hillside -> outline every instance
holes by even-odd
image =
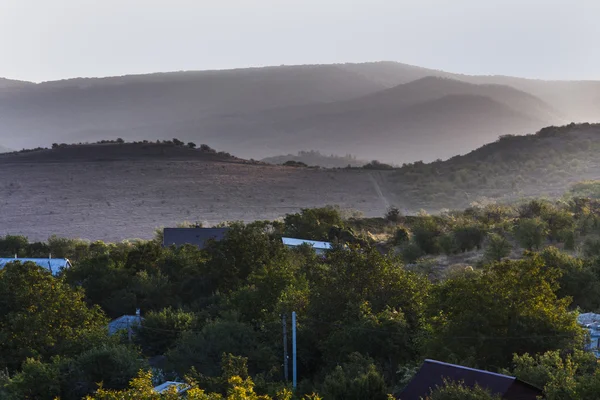
[[[229,220],[249,221],[278,218],[306,207],[319,207],[334,203],[344,208],[359,210],[370,216],[382,216],[388,204],[379,194],[369,172],[361,170],[326,170],[280,166],[242,160],[223,153],[209,152],[161,143],[98,144],[60,146],[56,148],[0,155],[0,207],[8,212],[0,212],[0,236],[7,234],[22,234],[34,239],[45,239],[52,234],[74,237],[119,241],[134,237],[149,238],[158,226],[173,226],[184,221],[204,221],[213,224]]]
[[[191,148],[186,145],[175,145],[171,141],[157,143],[148,141],[132,143],[105,143],[61,145],[56,144],[50,149],[25,150],[0,155],[0,164],[25,163],[79,163],[99,161],[141,161],[160,162],[161,160],[174,161],[241,162],[247,161],[234,157],[228,153],[218,152],[211,148]]]
[[[600,161],[597,156],[600,149],[600,124],[573,124],[563,127],[547,127],[533,135],[504,137],[465,155],[427,164],[417,163],[406,165],[390,174],[382,175],[382,184],[391,194],[388,199],[399,206],[412,211],[422,208],[427,210],[452,209],[466,207],[473,202],[485,203],[491,201],[511,201],[527,197],[538,196],[559,197],[573,184],[580,181],[596,179],[600,178]]]
[[[600,121],[600,84],[596,82],[548,82],[506,77],[473,77],[390,62],[269,67],[220,71],[178,72],[105,78],[80,78],[39,84],[11,83],[11,90],[0,90],[0,142],[11,148],[26,148],[49,145],[53,142],[82,142],[121,137],[131,140],[177,137],[185,141],[210,143],[245,158],[260,158],[314,148],[324,153],[355,154],[360,158],[400,163],[421,159],[428,160],[467,152],[506,133],[530,133],[550,124],[562,124],[573,121],[589,122]],[[465,103],[455,108],[456,114],[439,124],[427,124],[418,129],[411,126],[422,121],[395,115],[409,107],[455,95],[483,96],[510,109],[517,114],[508,114],[504,108],[489,102],[484,114],[493,118],[484,127],[474,124],[456,124],[452,122],[473,119],[483,120],[488,117],[476,116],[482,110]],[[426,143],[407,143],[406,138],[424,134],[430,137],[452,135],[456,144],[451,152],[439,147],[423,147]],[[453,78],[454,82],[429,77]],[[418,114],[425,115],[427,109],[421,109]],[[318,143],[306,143],[316,137]]]

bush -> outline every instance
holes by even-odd
[[[448,233],[443,235],[438,238],[438,245],[441,250],[447,255],[451,255],[457,253],[459,249],[459,244],[457,240],[455,235],[451,233]]]
[[[124,345],[108,344],[100,347],[91,349],[79,355],[70,366],[68,385],[73,392],[72,399],[79,398],[85,395],[93,392],[98,387],[98,383],[102,382],[102,386],[107,389],[123,389],[127,387],[129,381],[135,377],[141,369],[148,367],[141,358],[139,353],[134,348]]]
[[[486,248],[485,249],[484,256],[485,260],[490,261],[499,261],[511,254],[512,246],[508,240],[504,236],[494,233],[489,235]]]
[[[195,315],[181,310],[174,310],[171,308],[167,308],[157,312],[151,311],[144,316],[144,320],[142,326],[136,326],[136,340],[148,355],[158,355],[164,353],[171,348],[183,332],[190,330],[195,326]]]
[[[433,390],[430,395],[425,398],[425,400],[501,400],[500,396],[493,395],[491,392],[477,385],[470,387],[461,382],[444,381],[444,385]]]
[[[472,250],[475,248],[480,249],[486,235],[486,231],[484,226],[479,224],[471,224],[459,226],[453,229],[453,234],[455,238],[457,249],[463,252]]]
[[[540,248],[548,234],[548,226],[546,222],[537,217],[533,218],[525,218],[520,220],[515,227],[515,235],[521,246],[529,250],[538,249]]]
[[[418,219],[412,227],[413,237],[414,242],[425,254],[437,254],[439,251],[439,247],[437,238],[441,235],[442,231],[437,221],[432,216],[423,216],[418,218]]]
[[[324,398],[332,400],[385,400],[388,398],[386,385],[382,375],[376,368],[371,359],[363,356],[358,353],[353,353],[349,358],[348,362],[340,366],[338,366],[326,376],[321,389]]]
[[[423,251],[417,244],[413,243],[408,243],[401,249],[401,256],[404,262],[408,264],[412,264],[416,263],[419,259],[425,255]]]
[[[398,223],[401,219],[402,215],[400,211],[397,207],[392,206],[387,209],[385,216],[385,219],[391,222]]]
[[[395,245],[402,245],[409,242],[410,238],[410,234],[408,230],[406,228],[402,227],[398,229],[397,230],[393,240]]]

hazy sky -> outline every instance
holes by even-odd
[[[0,0],[0,77],[38,81],[83,76],[101,76],[160,71],[232,68],[250,66],[392,60],[428,67],[472,74],[501,74],[554,79],[600,79],[600,0]]]

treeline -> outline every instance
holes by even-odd
[[[283,221],[264,221],[248,224],[232,223],[225,239],[200,250],[191,246],[163,248],[159,240],[109,243],[52,238],[46,243],[29,243],[25,238],[10,236],[0,239],[0,252],[6,255],[35,256],[52,252],[53,256],[71,258],[74,265],[57,279],[35,265],[8,265],[0,273],[0,367],[8,372],[0,381],[1,398],[77,399],[88,394],[98,399],[154,399],[147,388],[166,379],[188,379],[193,399],[230,399],[291,398],[290,385],[284,381],[281,314],[298,314],[298,398],[318,393],[325,399],[386,399],[389,393],[398,394],[425,357],[495,371],[505,371],[545,388],[549,399],[585,399],[600,383],[594,356],[583,352],[585,333],[576,323],[576,310],[595,311],[600,308],[600,240],[600,204],[595,200],[576,198],[567,202],[529,201],[518,207],[488,206],[437,215],[404,216],[392,208],[383,219],[344,218],[338,208],[307,209],[285,217]],[[144,321],[129,343],[127,335],[107,336],[107,321],[140,308]],[[287,249],[281,242],[282,235],[307,239],[332,241],[335,249],[320,257],[310,248]],[[479,261],[467,267],[436,269],[436,260],[471,252]],[[567,384],[570,397],[559,397]],[[450,398],[434,393],[432,399]],[[133,378],[134,389],[126,389]]]
[[[216,154],[229,157],[233,156],[229,153],[216,150],[206,144],[202,144],[199,146],[193,142],[186,143],[176,138],[169,140],[154,140],[126,141],[120,137],[116,139],[107,139],[94,142],[82,142],[69,144],[65,143],[54,143],[51,145],[51,149],[56,149],[65,148],[88,145],[94,145],[109,144],[120,145],[124,144],[143,145],[141,144],[147,145],[151,144],[171,146],[182,147],[186,147],[192,149],[196,149],[202,152]],[[37,152],[50,149],[46,147],[36,147],[38,148],[26,149],[5,153],[8,154],[13,154]]]

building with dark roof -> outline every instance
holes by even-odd
[[[163,246],[168,247],[174,245],[179,247],[188,244],[193,245],[201,249],[203,249],[208,241],[211,240],[219,241],[223,239],[230,228],[198,228],[194,227],[192,228],[165,228],[163,232]]]
[[[543,396],[542,390],[532,385],[511,376],[475,369],[428,359],[424,363],[416,374],[407,386],[398,397],[401,400],[420,400],[426,398],[437,387],[442,387],[445,380],[459,382],[463,382],[466,386],[471,387],[478,385],[495,395],[499,395],[502,399],[513,400],[537,400],[538,396]]]

